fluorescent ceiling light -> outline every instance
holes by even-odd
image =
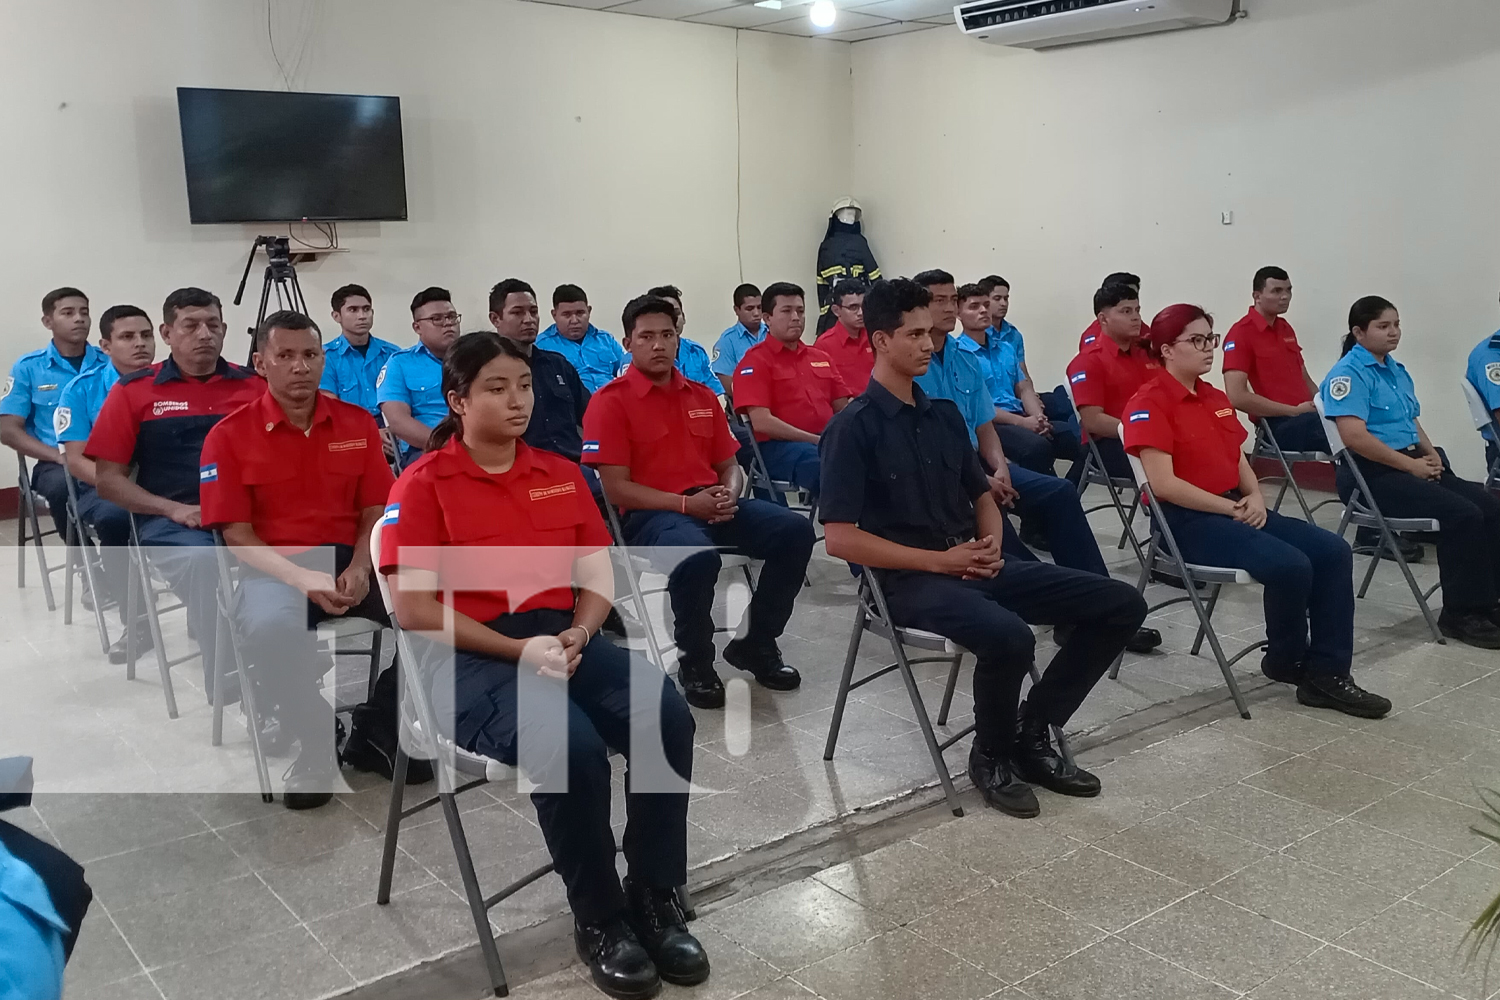
[[[812,4],[809,14],[810,21],[815,27],[825,29],[833,26],[837,16],[837,9],[831,0],[817,0]]]

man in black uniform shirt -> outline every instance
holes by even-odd
[[[1123,582],[1042,562],[1004,561],[1001,551],[1002,518],[957,406],[949,400],[930,399],[912,380],[926,370],[933,349],[927,290],[907,279],[877,282],[865,296],[865,318],[876,360],[869,387],[830,422],[820,442],[823,490],[820,510],[829,554],[876,571],[896,624],[942,634],[975,654],[975,734],[968,774],[991,806],[1018,817],[1036,816],[1041,809],[1028,781],[1061,794],[1092,797],[1101,790],[1097,777],[1064,761],[1052,746],[1048,726],[1065,724],[1144,620],[1147,608],[1139,593]],[[1027,623],[1073,626],[1041,680],[1018,709],[1022,684],[1034,660],[1034,637]]]
[[[539,310],[533,288],[523,280],[510,278],[495,284],[489,296],[489,318],[496,332],[513,343],[531,358],[534,405],[532,417],[523,439],[529,446],[561,455],[576,463],[580,462],[582,450],[581,425],[589,396],[576,370],[562,354],[534,347],[539,331]],[[596,490],[597,477],[589,473],[585,475]]]

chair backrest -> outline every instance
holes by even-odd
[[[1314,401],[1316,409],[1323,423],[1327,439],[1332,453],[1336,458],[1346,451],[1346,446],[1342,439],[1337,426],[1336,420],[1327,416],[1321,392],[1314,394]]]
[[[1478,431],[1494,430],[1495,424],[1493,413],[1486,405],[1478,390],[1468,379],[1464,378],[1460,380],[1462,391],[1475,427]]]
[[[1142,462],[1138,455],[1127,452],[1126,456],[1136,482],[1144,491],[1149,491],[1149,485]]]

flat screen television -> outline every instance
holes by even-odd
[[[191,223],[286,222],[304,220],[405,220],[408,213],[399,97],[191,88],[177,88]]]

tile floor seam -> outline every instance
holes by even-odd
[[[137,971],[108,983],[101,985],[105,987],[115,985],[143,972],[157,989],[159,995],[165,996],[151,975],[151,971],[146,965],[134,945],[125,934],[107,905],[95,899],[94,904],[98,906],[101,912],[109,919],[111,926],[135,959],[137,964]]]
[[[1334,942],[1329,942],[1329,947],[1347,954],[1376,966],[1387,972],[1392,973],[1437,991],[1449,997],[1458,997],[1459,995],[1418,977],[1405,972],[1392,966],[1386,965],[1375,958]]]
[[[1397,838],[1425,849],[1458,859],[1459,863],[1472,859],[1478,854],[1486,850],[1488,845],[1479,847],[1475,852],[1467,855],[1461,855],[1449,850],[1432,845],[1403,834],[1381,828],[1371,823],[1356,819],[1353,813],[1341,820],[1390,836]]]

